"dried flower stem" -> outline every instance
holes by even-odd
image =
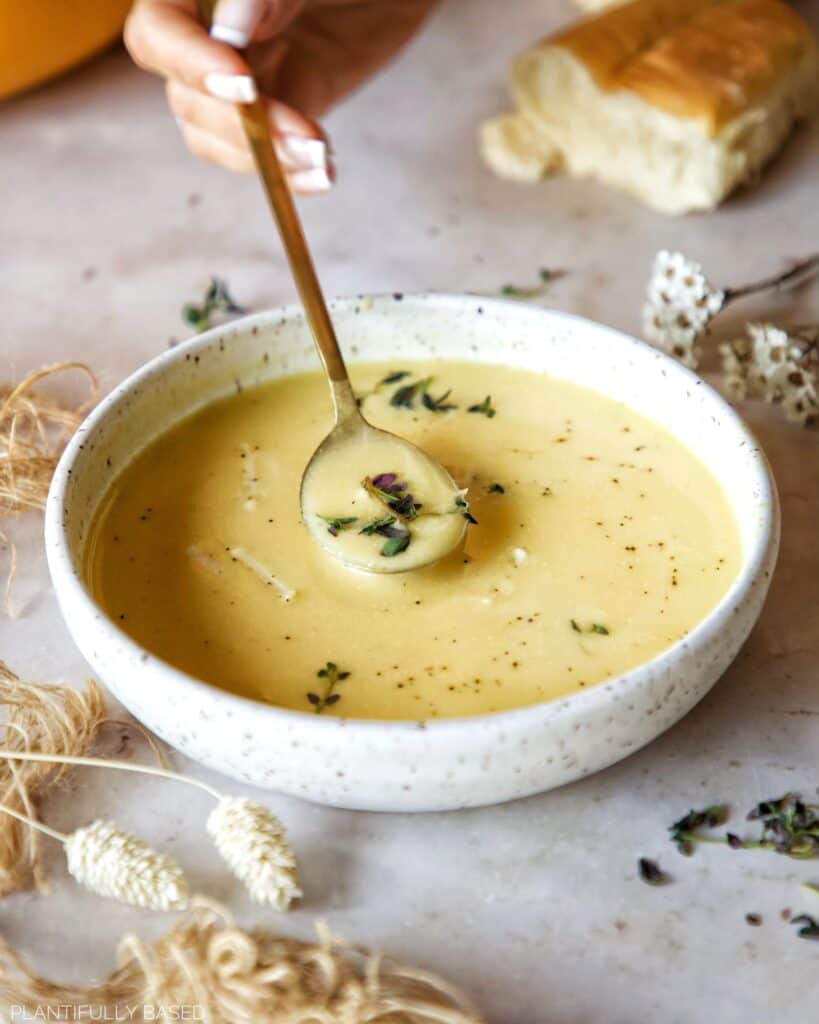
[[[769,290],[779,291],[791,287],[795,287],[809,279],[819,272],[819,254],[815,254],[793,264],[790,269],[784,272],[741,287],[724,289],[724,304],[745,296]]]
[[[4,804],[0,803],[0,812],[8,815],[36,830],[48,836],[65,844],[69,839],[69,835],[54,829],[41,822],[11,808]]]
[[[14,760],[94,767],[102,767],[157,776],[176,781],[190,784],[203,790],[219,801],[224,795],[217,789],[199,780],[172,771],[168,769],[108,759],[88,757],[45,754],[29,751],[19,751],[0,749],[0,758]]]

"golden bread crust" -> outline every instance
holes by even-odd
[[[781,0],[637,0],[614,8],[543,41],[543,46],[559,46],[571,52],[587,69],[600,89],[610,92],[627,89],[653,106],[678,117],[703,119],[711,135],[764,98],[784,71],[797,63],[816,45],[807,24]]]

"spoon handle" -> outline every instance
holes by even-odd
[[[261,100],[238,106],[243,126],[301,299],[314,340],[328,377],[338,422],[358,412],[357,404],[297,211],[277,155],[271,142],[268,118]]]
[[[361,416],[298,215],[275,149],[271,142],[269,122],[261,98],[252,103],[237,105],[244,130],[299,293],[314,340],[329,381],[337,424],[343,421],[354,421]],[[208,28],[211,24],[215,0],[197,0],[200,17]]]

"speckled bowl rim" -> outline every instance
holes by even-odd
[[[420,729],[457,733],[488,723],[511,726],[533,716],[541,717],[550,707],[584,709],[610,700],[609,693],[615,686],[623,697],[640,688],[645,674],[657,674],[675,662],[685,647],[705,645],[726,627],[738,604],[753,585],[779,543],[780,517],[779,500],[771,469],[760,444],[740,416],[712,386],[682,364],[635,337],[587,318],[548,307],[537,307],[551,316],[607,333],[621,344],[652,352],[656,367],[707,393],[720,409],[725,421],[748,446],[756,467],[756,485],[766,513],[753,546],[743,553],[742,566],[721,600],[689,633],[651,659],[585,689],[512,709],[470,716],[405,720],[317,716],[311,712],[280,707],[238,695],[186,673],[140,645],[111,620],[95,599],[74,564],[64,522],[66,492],[77,457],[104,417],[133,390],[162,375],[167,366],[208,348],[215,341],[303,317],[302,307],[294,304],[246,316],[203,332],[156,356],[125,378],[92,410],[74,434],[57,465],[47,499],[45,529],[47,559],[55,591],[62,591],[62,600],[78,602],[97,617],[98,629],[113,631],[119,643],[142,664],[159,664],[182,696],[195,693],[203,687],[219,701],[251,710],[263,720],[297,722],[320,731],[343,729],[365,733],[414,734]],[[517,300],[466,294],[432,292],[357,295],[331,301],[331,311],[352,307],[366,301],[378,304],[393,301],[398,296],[411,303],[520,309],[522,304]],[[664,427],[681,443],[686,444],[674,431]],[[123,691],[135,683],[120,684]]]

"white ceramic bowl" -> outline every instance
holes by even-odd
[[[611,329],[562,313],[512,302],[468,296],[392,296],[343,300],[333,304],[334,320],[350,361],[384,358],[438,357],[482,361],[542,371],[581,383],[634,407],[681,439],[721,479],[742,533],[742,569],[723,599],[688,636],[649,662],[587,691],[517,710],[476,717],[419,723],[340,719],[281,709],[232,695],[188,676],[143,649],[101,612],[83,579],[84,552],[92,517],[107,488],[139,449],[197,408],[236,389],[318,365],[301,312],[293,308],[259,314],[210,331],[156,358],[115,389],[88,417],[69,445],[55,473],[46,514],[46,542],[50,569],[62,612],[77,644],[109,689],[148,727],[186,755],[238,779],[336,806],[380,810],[441,810],[494,803],[549,789],[606,767],[649,742],[683,716],[709,690],[735,656],[759,614],[775,562],[779,535],[778,500],[765,458],[745,426],[719,396],[691,372],[655,350]]]

